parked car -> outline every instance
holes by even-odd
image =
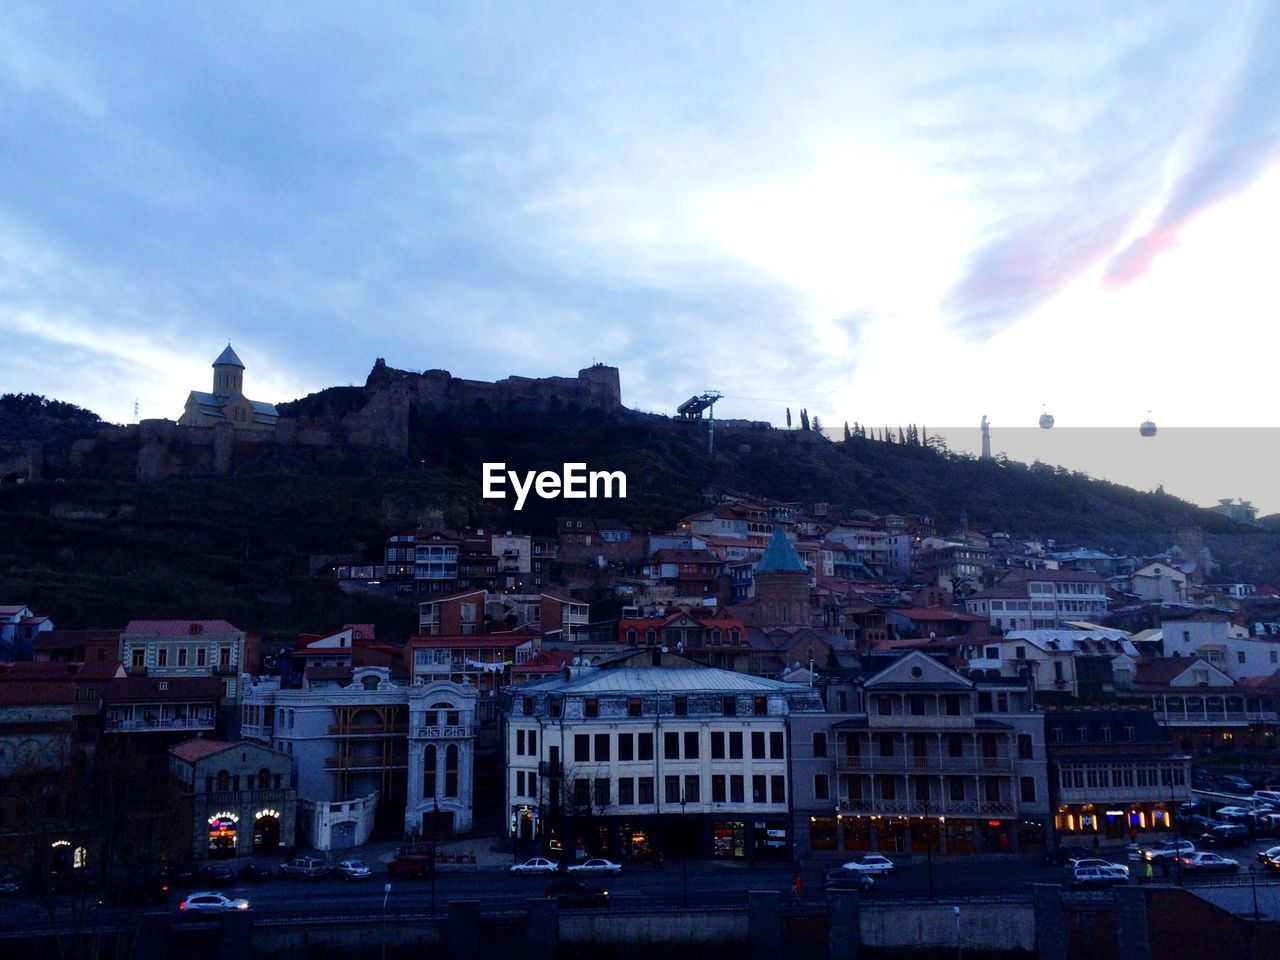
[[[522,875],[555,874],[559,868],[557,863],[546,858],[540,857],[534,857],[522,863],[513,865],[509,871],[513,873]]]
[[[581,880],[556,878],[548,885],[545,895],[546,899],[556,900],[561,907],[597,907],[608,905],[608,889],[594,890]]]
[[[332,870],[333,874],[347,880],[357,880],[368,879],[372,877],[372,871],[363,861],[354,859],[339,861]]]
[[[1257,790],[1252,794],[1252,798],[1256,801],[1267,804],[1275,808],[1280,808],[1280,791],[1274,790]]]
[[[391,877],[414,879],[423,879],[430,876],[434,869],[434,857],[425,853],[399,853],[388,863],[388,872]]]
[[[567,872],[571,874],[593,875],[620,874],[622,869],[621,865],[604,858],[589,858],[583,862],[569,866]]]
[[[1089,857],[1081,858],[1070,861],[1069,868],[1075,870],[1087,867],[1091,868],[1095,867],[1107,870],[1113,869],[1120,872],[1127,881],[1129,877],[1129,866],[1119,864],[1100,858]]]
[[[1181,858],[1182,867],[1189,872],[1232,872],[1237,870],[1239,865],[1236,860],[1222,857],[1214,853],[1202,851],[1186,855]]]
[[[1228,821],[1242,821],[1249,818],[1252,814],[1250,809],[1242,806],[1232,805],[1220,807],[1216,812],[1216,816],[1219,820]]]
[[[1201,842],[1210,846],[1231,846],[1238,845],[1247,841],[1250,835],[1249,830],[1243,823],[1227,823],[1215,827],[1208,831],[1200,838]]]
[[[827,871],[824,876],[823,890],[857,890],[864,893],[869,891],[875,886],[875,881],[871,875],[854,871],[848,871],[842,867]]]
[[[269,865],[259,862],[250,861],[243,866],[239,872],[240,879],[255,882],[263,882],[271,880],[275,875],[274,871]]]
[[[1221,776],[1216,780],[1216,787],[1225,792],[1246,795],[1252,795],[1255,787],[1249,781],[1238,775],[1229,774]]]
[[[236,873],[229,865],[217,863],[206,863],[201,866],[197,872],[198,879],[204,883],[214,886],[227,886],[235,882]]]
[[[1072,874],[1073,885],[1079,887],[1107,887],[1120,883],[1126,883],[1128,879],[1127,869],[1115,864],[1108,864],[1104,866],[1083,866],[1074,868]]]
[[[1214,828],[1222,825],[1224,822],[1205,815],[1192,815],[1182,821],[1183,832],[1189,834],[1193,834],[1197,832],[1206,833]]]
[[[321,879],[329,873],[329,867],[325,861],[317,857],[309,856],[298,856],[284,863],[279,868],[281,875],[293,879]]]
[[[1256,858],[1259,863],[1265,866],[1270,861],[1280,857],[1280,846],[1275,846],[1256,852]]]
[[[847,862],[842,865],[843,869],[853,872],[875,874],[887,874],[892,872],[894,868],[893,862],[885,856],[877,854],[866,854],[857,860]]]
[[[179,904],[179,912],[185,916],[190,916],[249,910],[251,905],[248,900],[241,898],[233,899],[218,891],[204,891],[190,894]]]
[[[1165,860],[1174,860],[1181,856],[1192,854],[1196,852],[1196,848],[1193,842],[1185,840],[1175,841],[1171,840],[1159,843],[1153,846],[1149,846],[1142,849],[1143,860],[1154,862]]]

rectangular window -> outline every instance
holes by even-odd
[[[877,708],[877,714],[881,716],[888,716],[892,715],[893,698],[888,695],[877,695],[875,699]]]
[[[725,733],[722,731],[712,731],[710,736],[711,746],[711,759],[725,759]]]
[[[595,718],[599,716],[599,702],[597,698],[586,698],[584,705],[584,715],[589,718]]]
[[[1036,799],[1035,779],[1032,777],[1020,777],[1020,798],[1023,803],[1034,803]]]
[[[634,759],[634,743],[633,734],[628,733],[618,734],[618,761],[630,761]]]
[[[768,714],[768,704],[767,697],[763,696],[755,696],[753,699],[753,714],[759,716],[764,716]]]
[[[699,735],[697,731],[686,731],[684,734],[684,755],[685,759],[699,759]]]
[[[201,647],[197,649],[197,666],[202,667],[206,666],[207,652],[205,648]]]
[[[652,733],[640,733],[638,736],[638,759],[642,761],[652,761],[654,758],[654,742]]]
[[[537,797],[537,773],[530,771],[527,775],[527,795]]]
[[[580,807],[585,807],[589,805],[590,801],[590,781],[585,778],[578,778],[574,780],[574,805]]]
[[[813,756],[817,758],[825,758],[827,755],[827,737],[826,733],[820,732],[815,732],[812,736]]]
[[[1033,758],[1033,737],[1029,734],[1019,734],[1017,739],[1018,751],[1019,760],[1029,760]]]
[[[610,735],[606,733],[594,735],[595,761],[600,762],[608,761],[610,758]]]
[[[641,698],[628,698],[628,716],[633,717],[640,717],[643,712],[643,704]]]
[[[517,755],[523,755],[525,751],[525,731],[519,728],[516,732],[516,751]]]
[[[604,808],[610,806],[610,780],[607,778],[596,778],[594,782],[594,801],[597,808]]]
[[[925,716],[925,699],[923,695],[917,694],[912,694],[907,697],[909,712],[911,716]]]
[[[635,801],[635,787],[633,778],[623,778],[619,780],[619,805],[632,805]]]
[[[188,660],[188,650],[184,647],[178,648],[178,667],[186,667]]]
[[[168,656],[168,649],[163,647],[162,647],[157,650],[157,666],[162,667],[167,666]],[[141,664],[135,662],[134,666],[141,666]]]
[[[697,775],[686,775],[684,778],[684,800],[689,803],[700,803],[700,777]]]
[[[528,730],[527,747],[527,753],[532,756],[537,756],[537,735],[536,731]],[[457,726],[456,720],[457,714],[450,711],[450,718],[454,721],[450,725]]]
[[[726,777],[721,774],[716,774],[712,776],[712,803],[721,803],[726,802]]]
[[[525,771],[516,771],[516,775],[515,779],[516,783],[515,791],[518,796],[525,796]]]
[[[673,711],[675,716],[687,716],[688,712],[688,696],[675,696],[673,702]]]
[[[680,736],[678,732],[672,731],[665,731],[663,737],[663,758],[678,760],[680,757],[679,745],[680,747]]]
[[[737,701],[735,696],[724,696],[722,702],[722,710],[724,716],[737,716]]]
[[[774,731],[769,734],[770,748],[770,759],[784,759],[784,734],[780,731]]]
[[[767,803],[767,778],[763,775],[754,775],[752,778],[752,789],[753,803]]]
[[[977,703],[977,710],[981,713],[988,713],[993,712],[993,701],[992,694],[988,691],[978,692]]]
[[[785,777],[781,775],[772,775],[770,778],[770,786],[771,802],[775,804],[782,804],[786,802],[785,789]]]
[[[556,718],[561,717],[562,703],[562,699],[558,697],[550,697],[548,701],[549,713],[551,717]]]
[[[524,696],[522,699],[521,707],[522,711],[522,715],[529,716],[534,714],[534,701],[532,697]]]
[[[680,776],[669,775],[664,778],[665,803],[670,804],[678,804],[680,801]]]
[[[830,800],[829,781],[829,775],[825,774],[815,774],[814,779],[814,794],[816,800]]]
[[[745,780],[743,775],[732,775],[730,778],[730,802],[741,804],[745,802]]]
[[[753,731],[751,734],[751,757],[754,759],[766,759],[766,739],[764,731]]]
[[[731,731],[729,734],[729,755],[730,759],[743,759],[743,733],[740,731]]]
[[[574,758],[575,762],[586,762],[590,761],[590,734],[577,734],[574,738]]]
[[[654,803],[654,781],[652,777],[641,777],[639,780],[639,803],[643,805],[649,805]]]
[[[944,699],[946,716],[957,716],[961,715],[961,700],[959,695],[949,694]]]

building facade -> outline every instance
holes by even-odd
[[[133,620],[121,631],[119,639],[119,659],[131,675],[164,678],[216,677],[223,687],[222,698],[228,705],[239,702],[239,675],[247,666],[245,632],[223,620]]]

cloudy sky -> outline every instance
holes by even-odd
[[[0,5],[0,334],[6,349],[1,390],[33,391],[88,406],[111,420],[178,415],[189,388],[207,388],[210,361],[230,338],[248,366],[246,389],[255,399],[286,400],[329,385],[362,382],[377,355],[405,369],[443,367],[465,377],[569,374],[597,359],[620,366],[627,405],[667,413],[692,392],[720,388],[719,414],[782,421],[785,405],[840,422],[1031,425],[1045,403],[1062,426],[1134,428],[1150,409],[1161,425],[1275,427],[1280,186],[1280,1],[1003,3],[306,4],[297,4],[11,3]],[[1221,489],[1213,496],[1264,496],[1262,490]]]

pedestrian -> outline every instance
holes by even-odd
[[[797,900],[801,898],[803,887],[803,881],[801,875],[797,874],[793,879],[792,890],[793,898]]]
[[[1153,877],[1153,869],[1151,861],[1147,860],[1145,864],[1145,877],[1149,882]]]

